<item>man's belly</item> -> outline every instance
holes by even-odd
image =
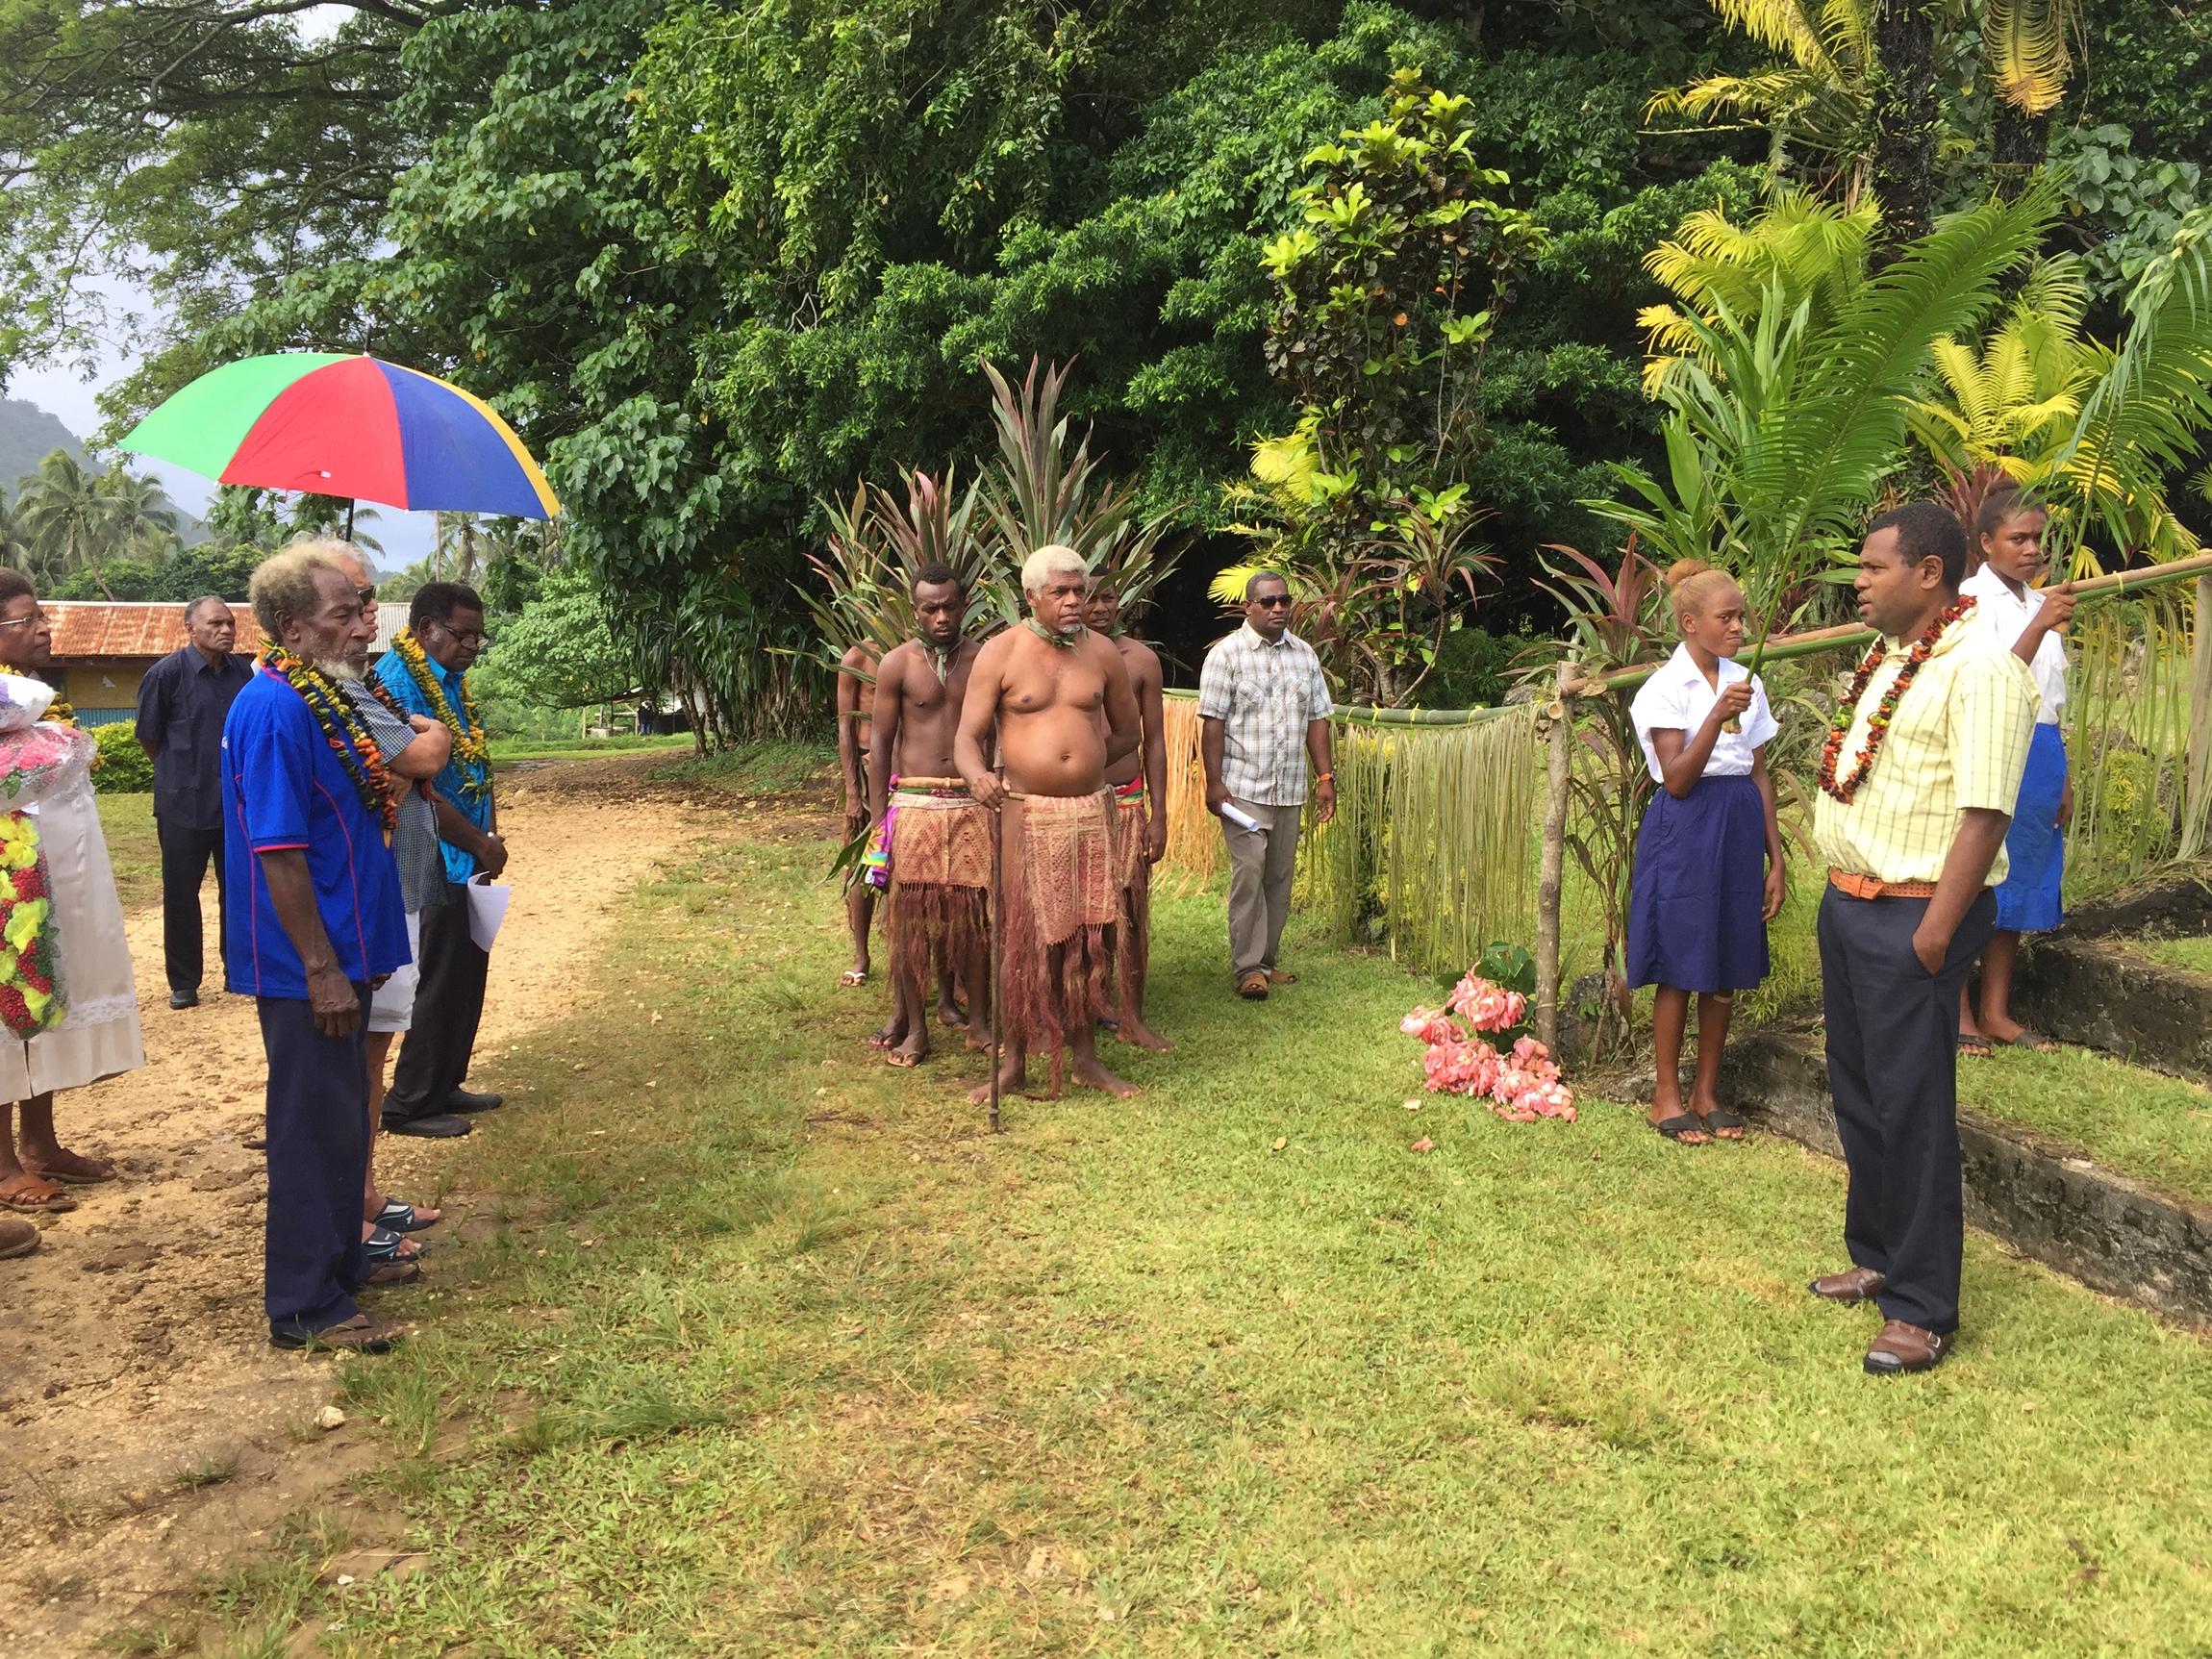
[[[1089,712],[1068,709],[1006,718],[1001,724],[1007,786],[1023,793],[1066,796],[1092,793],[1103,788],[1104,741]]]

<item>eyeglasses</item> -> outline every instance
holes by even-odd
[[[1251,602],[1266,608],[1288,607],[1292,604],[1292,597],[1287,594],[1265,596],[1255,596]]]
[[[364,609],[376,602],[376,590],[372,587],[356,587],[355,591],[357,600]]]
[[[48,618],[41,610],[35,609],[24,616],[0,622],[0,627],[8,628],[24,627],[46,622]]]
[[[490,648],[494,638],[489,631],[481,630],[465,633],[458,632],[442,621],[434,624],[461,645],[479,649]]]

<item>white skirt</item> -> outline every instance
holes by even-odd
[[[144,1066],[134,972],[120,906],[91,789],[87,784],[41,802],[36,810],[54,908],[60,974],[66,1011],[61,1025],[26,1041],[0,1031],[0,1100],[17,1101],[44,1093],[80,1087]]]

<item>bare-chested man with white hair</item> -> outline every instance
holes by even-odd
[[[995,945],[1000,954],[1000,1015],[1005,1044],[998,1082],[1002,1090],[1021,1090],[1032,1046],[1050,1050],[1053,1093],[1061,1084],[1063,1045],[1072,1048],[1075,1080],[1124,1096],[1136,1088],[1106,1069],[1096,1056],[1094,1023],[1109,1009],[1115,927],[1119,902],[1106,767],[1137,747],[1141,720],[1126,667],[1113,642],[1084,627],[1089,574],[1080,556],[1068,547],[1049,545],[1031,553],[1020,573],[1032,616],[985,643],[970,672],[953,755],[975,801],[1000,812],[1003,851]],[[986,746],[995,725],[1004,766],[1003,782],[988,765]]]

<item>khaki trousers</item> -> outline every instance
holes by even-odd
[[[1232,797],[1232,804],[1264,826],[1256,833],[1220,819],[1230,868],[1228,914],[1233,983],[1255,970],[1274,970],[1289,908],[1303,805],[1267,806]]]

